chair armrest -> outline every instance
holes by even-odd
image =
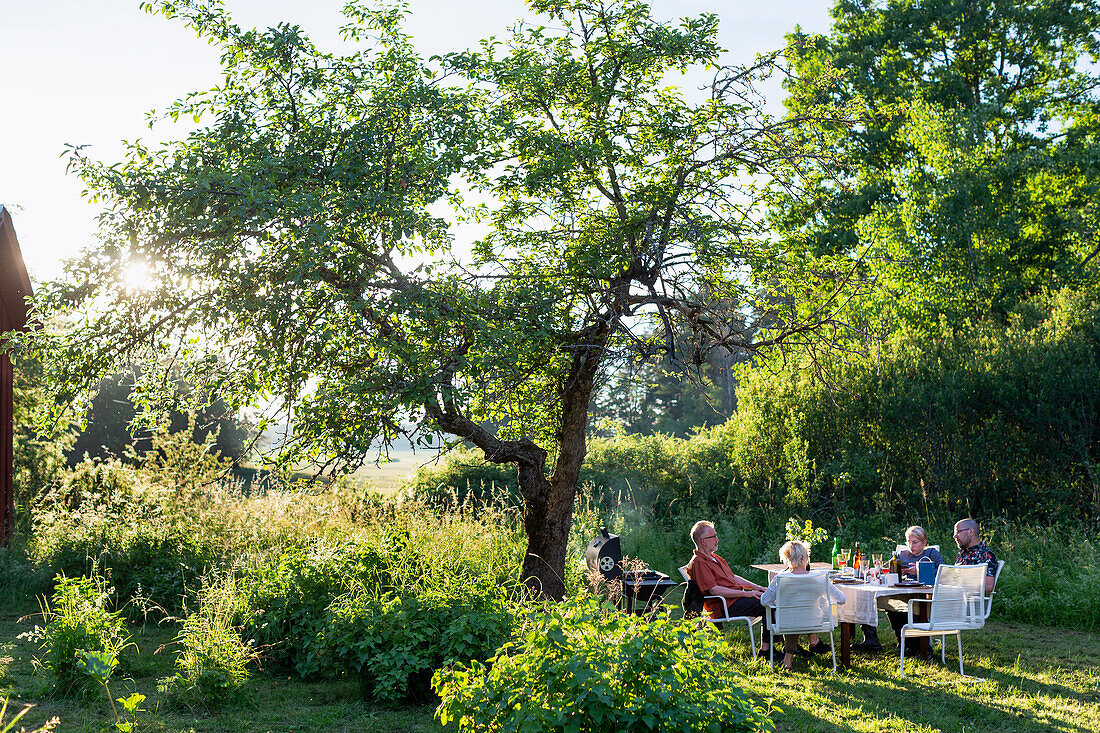
[[[709,595],[703,595],[704,600],[709,599],[717,599],[722,602],[723,610],[723,618],[727,618],[730,616],[729,611],[728,604],[728,600],[725,596]]]
[[[987,616],[986,609],[989,605],[987,598],[983,591],[982,595],[964,596],[964,601],[967,611],[967,616],[974,619],[980,618],[984,620]]]
[[[991,614],[993,596],[996,593],[995,589],[983,595],[982,602],[982,615],[985,620],[987,620]]]
[[[913,613],[913,608],[915,603],[932,603],[931,599],[925,598],[913,598],[908,600],[907,607],[908,619],[907,624],[914,624]]]

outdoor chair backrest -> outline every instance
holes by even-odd
[[[991,613],[993,596],[996,591],[998,581],[1005,564],[1005,560],[999,560],[997,568],[994,577],[994,589],[985,595],[984,618],[988,619]]]
[[[830,598],[830,581],[824,573],[809,573],[807,574],[781,574],[776,577],[775,620],[773,629],[774,633],[798,633],[827,632],[836,626]]]
[[[686,616],[696,616],[702,613],[703,609],[704,596],[696,583],[689,576],[687,571],[688,565],[679,567],[679,571],[686,585],[685,594],[682,603],[682,607]]]
[[[895,552],[900,555],[901,552],[908,550],[908,544],[897,544]],[[927,545],[925,549],[933,549],[939,552],[940,550],[940,545]]]
[[[972,629],[981,628],[985,622],[984,582],[987,566],[983,565],[941,565],[938,569],[936,580],[933,589],[929,618],[930,630],[939,629]]]

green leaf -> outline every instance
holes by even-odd
[[[77,667],[83,672],[101,684],[106,684],[118,664],[118,660],[114,655],[107,652],[77,650]]]

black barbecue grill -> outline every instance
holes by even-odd
[[[600,574],[608,584],[621,584],[621,596],[618,602],[619,606],[623,611],[641,614],[651,611],[660,604],[664,594],[677,584],[664,574],[650,569],[640,571],[624,570],[622,566],[622,555],[619,536],[608,533],[606,527],[601,527],[599,534],[591,540],[586,551],[586,558],[589,570]]]

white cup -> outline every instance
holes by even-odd
[[[887,585],[896,585],[899,581],[899,575],[896,573],[886,573],[885,576]]]

